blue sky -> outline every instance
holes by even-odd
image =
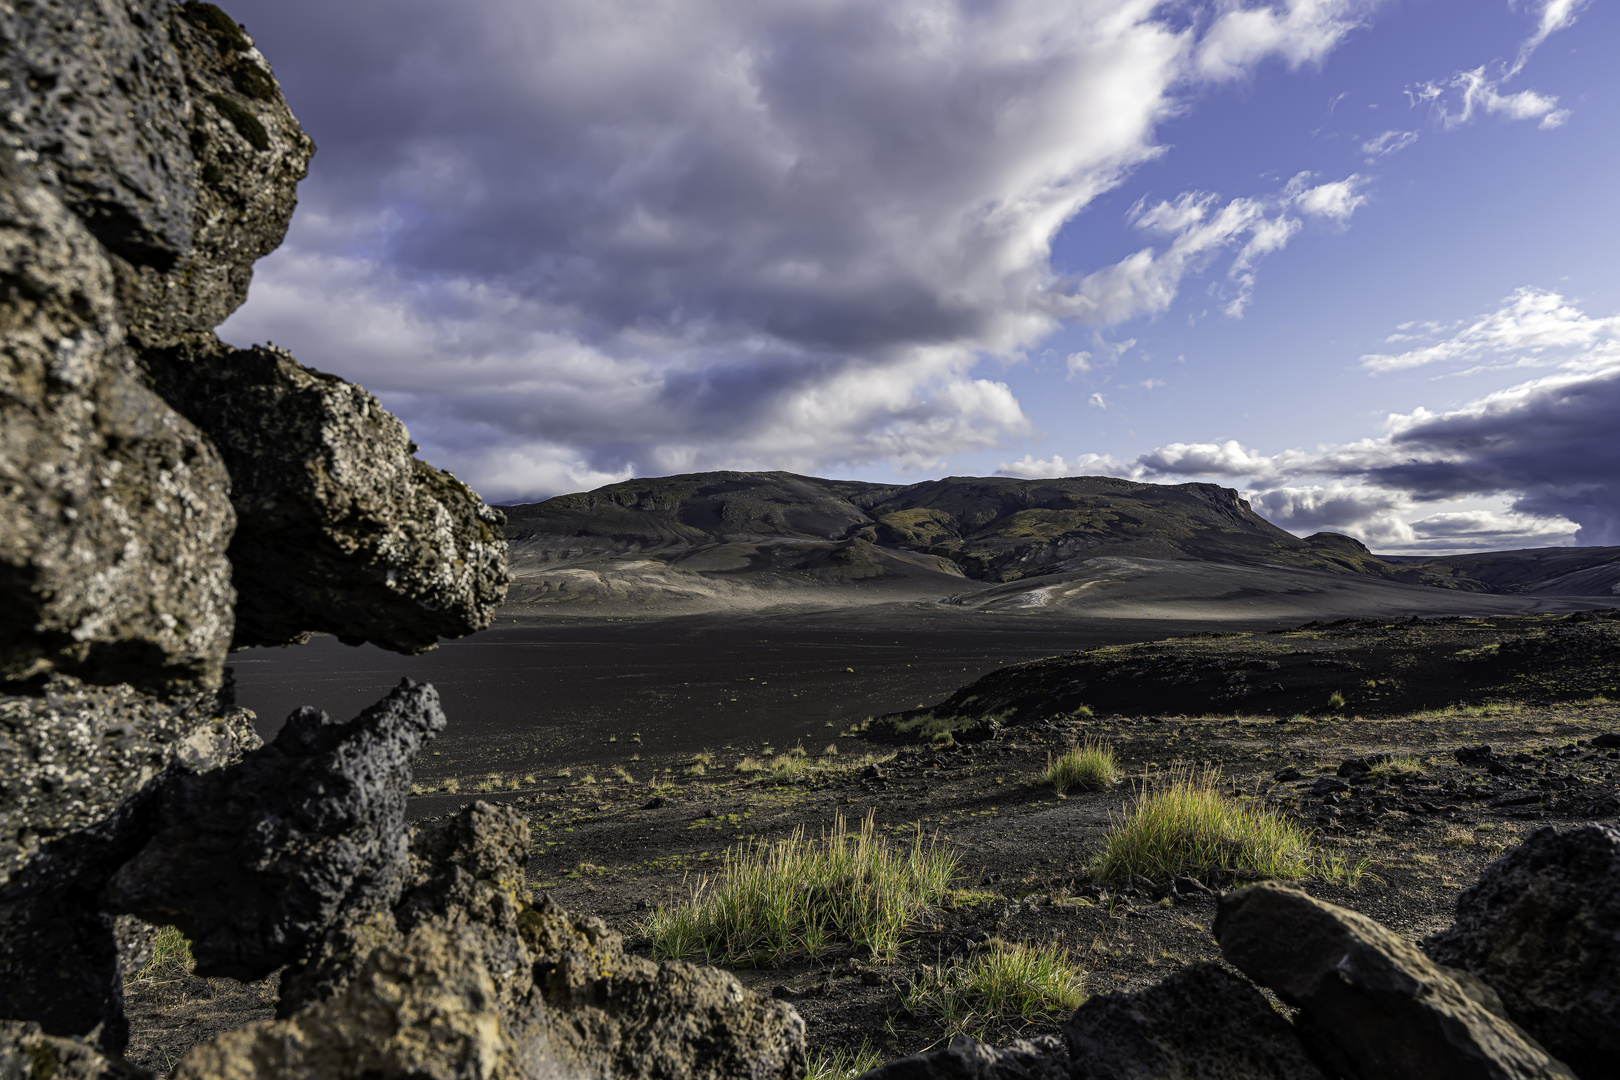
[[[274,65],[293,108],[320,146],[286,245],[260,264],[248,303],[220,332],[238,345],[271,338],[312,366],[358,380],[404,418],[428,459],[452,468],[495,501],[535,498],[639,475],[717,468],[768,468],[887,481],[952,474],[1115,475],[1155,481],[1210,480],[1243,489],[1262,513],[1298,533],[1337,528],[1390,552],[1619,542],[1620,272],[1616,259],[1620,28],[1613,3],[1305,0],[1267,4],[896,0],[749,4],[681,0],[344,4],[258,0],[230,5]]]

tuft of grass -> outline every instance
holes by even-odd
[[[595,776],[591,774],[586,774],[577,780],[577,784],[582,785],[594,785],[598,782]]]
[[[1315,859],[1308,833],[1276,810],[1242,803],[1222,793],[1218,769],[1195,774],[1187,768],[1173,769],[1140,793],[1136,803],[1110,830],[1101,852],[1093,859],[1092,871],[1105,880],[1123,880],[1140,874],[1159,881],[1183,872],[1196,874],[1217,868],[1265,878],[1295,879],[1311,873]]]
[[[766,766],[751,756],[744,756],[734,767],[734,773],[748,775],[758,774],[766,770]]]
[[[555,778],[562,779],[572,778],[572,770],[569,768],[563,768],[556,771]]]
[[[707,771],[706,765],[700,763],[686,766],[682,771],[683,775],[691,777],[698,777],[706,775]]]
[[[830,1052],[824,1048],[811,1057],[805,1080],[852,1080],[877,1067],[883,1063],[882,1054],[864,1041],[860,1048],[853,1050],[840,1048]]]
[[[713,755],[709,752],[705,751],[693,755],[689,760],[689,765],[700,766],[707,766],[713,763]]]
[[[460,780],[456,777],[450,777],[443,781],[441,789],[444,793],[455,794],[460,791]]]
[[[1318,851],[1314,861],[1314,869],[1315,875],[1327,881],[1340,884],[1347,888],[1356,888],[1367,874],[1371,863],[1370,857],[1362,856],[1351,857],[1336,851]]]
[[[1413,755],[1395,755],[1373,764],[1369,770],[1369,775],[1376,777],[1391,778],[1401,776],[1421,775],[1424,769],[1423,761]]]
[[[1075,1010],[1084,999],[1084,972],[1071,958],[1068,951],[1049,944],[1007,944],[994,938],[986,946],[960,961],[927,967],[902,996],[904,1007],[915,1016],[934,1021],[950,1035],[966,1033],[982,1039],[995,1024],[1055,1021]]]
[[[611,771],[611,775],[613,779],[626,783],[634,783],[634,778],[627,770],[620,766],[614,766]]]
[[[1055,759],[1049,754],[1046,768],[1039,778],[1039,783],[1052,786],[1060,796],[1070,788],[1097,790],[1111,786],[1120,775],[1117,759],[1111,746],[1101,741],[1088,738],[1082,743],[1071,748]]]
[[[1332,711],[1339,711],[1345,708],[1347,704],[1347,700],[1342,692],[1335,691],[1329,695],[1328,704],[1328,708]]]
[[[924,840],[919,829],[909,845],[896,843],[878,834],[870,812],[853,833],[841,814],[819,838],[809,838],[801,825],[789,838],[773,842],[755,840],[731,848],[718,875],[700,879],[686,901],[656,909],[640,924],[657,958],[700,958],[711,963],[773,965],[792,958],[818,956],[838,942],[847,942],[883,958],[894,954],[908,925],[945,896],[958,867],[957,857]]]
[[[189,941],[179,929],[173,926],[165,926],[159,930],[153,941],[151,953],[140,969],[129,979],[133,983],[150,985],[175,981],[192,974],[195,964]]]

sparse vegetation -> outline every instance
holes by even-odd
[[[710,962],[769,965],[794,957],[817,957],[838,943],[848,943],[885,958],[894,953],[907,926],[944,896],[957,869],[955,856],[924,840],[919,831],[910,845],[897,844],[878,834],[870,813],[852,833],[841,814],[820,838],[809,838],[802,826],[784,841],[751,841],[731,849],[718,876],[700,879],[685,902],[658,908],[641,924],[658,958],[702,958]]]
[[[1024,1024],[1055,1020],[1073,1011],[1084,999],[1084,971],[1071,960],[1068,950],[1049,945],[1011,944],[994,939],[961,961],[926,966],[902,997],[905,1008],[916,1016],[936,1023],[951,1035],[962,1033],[983,1037],[992,1025],[1002,1023]]]
[[[1423,761],[1412,755],[1393,755],[1374,762],[1369,770],[1369,775],[1376,777],[1389,778],[1420,775],[1424,769]]]
[[[1054,759],[1049,752],[1047,765],[1038,782],[1053,787],[1060,796],[1071,788],[1097,790],[1111,786],[1119,776],[1118,762],[1113,749],[1102,741],[1089,738]]]
[[[1103,880],[1125,880],[1141,874],[1159,882],[1176,874],[1205,874],[1217,868],[1264,878],[1296,878],[1309,875],[1316,860],[1307,832],[1275,810],[1246,805],[1221,792],[1218,770],[1195,774],[1189,769],[1173,769],[1141,792],[1135,805],[1111,830],[1091,869]]]
[[[1328,702],[1328,710],[1336,712],[1343,710],[1347,704],[1347,700],[1342,692],[1338,691],[1334,691],[1329,695]]]
[[[818,1051],[811,1057],[805,1080],[850,1080],[861,1075],[883,1063],[883,1055],[864,1041],[857,1050],[838,1049],[831,1051],[824,1049]]]
[[[157,984],[174,981],[192,974],[195,964],[189,941],[179,929],[173,926],[166,926],[159,929],[152,943],[150,955],[129,981],[138,984]]]

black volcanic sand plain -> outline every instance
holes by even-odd
[[[574,910],[595,914],[650,954],[643,921],[722,868],[729,848],[807,829],[812,835],[871,816],[880,834],[904,844],[920,833],[957,858],[955,893],[913,925],[892,957],[837,944],[816,958],[733,967],[748,986],[790,999],[806,1018],[813,1048],[870,1048],[890,1057],[940,1042],[946,1030],[901,1008],[901,989],[933,968],[1006,943],[1057,943],[1084,971],[1087,994],[1143,987],[1186,963],[1219,957],[1211,935],[1214,897],[1164,892],[1166,884],[1099,881],[1090,868],[1106,837],[1141,792],[1175,769],[1218,770],[1220,788],[1242,802],[1274,808],[1310,831],[1319,850],[1361,870],[1357,882],[1308,876],[1297,883],[1312,895],[1356,909],[1415,939],[1449,925],[1457,895],[1497,856],[1539,827],[1617,818],[1620,800],[1620,615],[1603,611],[1565,616],[1357,620],[1278,631],[1261,627],[1132,645],[1126,641],[996,671],[964,688],[944,666],[934,673],[945,688],[923,713],[905,709],[870,724],[852,711],[809,725],[797,779],[736,771],[747,759],[768,764],[793,747],[776,729],[721,728],[694,750],[684,737],[656,746],[644,727],[619,731],[573,764],[453,769],[444,757],[423,759],[412,817],[440,817],[477,798],[517,805],[535,830],[530,882]],[[131,986],[132,1059],[160,1069],[195,1041],[273,1007],[275,979],[251,987],[172,974]],[[1118,755],[1124,778],[1109,790],[1058,795],[1037,780],[1050,755],[1086,739],[1106,742]],[[1061,669],[1087,683],[1093,716],[1072,700],[1036,703]],[[989,1024],[990,1039],[1055,1032],[1055,1021]],[[894,727],[927,714],[954,734],[925,742]],[[951,708],[975,690],[1002,695],[987,711]],[[1215,866],[1191,870],[1215,891],[1240,880]],[[1418,704],[1401,686],[1437,686]],[[1367,769],[1389,756],[1404,760],[1402,770]],[[1490,758],[1456,754],[1486,744]]]

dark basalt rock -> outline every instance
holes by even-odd
[[[1227,961],[1301,1011],[1295,1027],[1315,1058],[1331,1072],[1353,1080],[1448,1080],[1452,1078],[1574,1078],[1574,1074],[1504,1015],[1500,1000],[1467,975],[1437,966],[1413,945],[1363,915],[1315,900],[1299,891],[1268,881],[1229,893],[1221,898],[1213,930]]]
[[[804,1025],[794,1009],[748,992],[728,973],[681,963],[656,963],[625,953],[622,938],[596,918],[569,914],[547,897],[531,906],[523,871],[531,840],[527,824],[515,809],[480,802],[447,820],[414,826],[405,888],[395,906],[362,915],[346,913],[283,978],[282,1019],[242,1027],[187,1053],[174,1076],[247,1080],[361,1075],[459,1077],[689,1077],[700,1080],[799,1078],[805,1071]]]
[[[190,190],[194,202],[190,247],[170,269],[146,265],[119,266],[122,304],[129,334],[138,349],[170,347],[190,334],[211,331],[245,301],[254,262],[275,249],[283,239],[296,204],[296,185],[304,178],[315,147],[291,113],[268,64],[245,31],[214,4],[189,0],[169,7],[165,25],[192,104],[184,136],[196,162]]]
[[[198,975],[256,980],[291,960],[340,914],[355,919],[393,904],[403,887],[407,865],[405,798],[414,758],[445,723],[434,688],[405,680],[391,694],[347,723],[334,723],[326,714],[305,707],[291,715],[274,741],[230,768],[175,779],[161,792],[152,839],[113,876],[104,893],[104,909],[178,926],[191,941]]]
[[[1287,1080],[1322,1080],[1323,1074],[1312,1063],[1290,1025],[1251,984],[1216,963],[1200,963],[1182,969],[1156,984],[1138,992],[1101,995],[1085,1001],[1063,1027],[1069,1046],[1070,1076],[1077,1080],[1157,1080],[1162,1077],[1236,1077]]]
[[[0,683],[58,671],[105,683],[127,681],[157,688],[183,682],[217,686],[231,629],[229,569],[224,552],[234,524],[225,470],[206,438],[142,384],[122,341],[109,264],[102,248],[48,188],[19,166],[0,164],[0,319],[6,328],[0,358]]]
[[[8,1080],[152,1080],[152,1074],[115,1057],[110,1057],[79,1041],[44,1034],[39,1025],[31,1022],[0,1020],[0,1076]]]
[[[1001,1049],[979,1042],[966,1035],[957,1035],[945,1048],[899,1059],[862,1074],[861,1080],[1067,1080],[1071,1076],[1067,1055],[1061,1041],[1050,1036],[1032,1040],[1016,1040]]]
[[[1484,870],[1478,882],[1459,897],[1455,925],[1423,941],[1423,950],[1435,961],[1468,971],[1494,987],[1515,1020],[1584,1077],[1611,1075],[1620,1056],[1620,829],[1605,823],[1567,829],[1543,828]]]
[[[230,475],[239,525],[229,550],[238,597],[235,647],[300,643],[313,631],[330,632],[351,645],[366,641],[407,654],[431,649],[439,637],[461,636],[487,627],[507,588],[506,543],[498,529],[505,519],[456,478],[412,457],[415,448],[402,423],[359,386],[299,365],[288,352],[267,346],[235,351],[210,335],[171,349],[150,351],[143,358],[159,393],[202,426],[222,454]]]
[[[98,688],[64,676],[53,676],[30,688],[32,693],[0,696],[0,971],[0,1016],[35,1020],[53,1034],[85,1037],[114,1052],[122,1049],[127,1030],[123,1014],[117,946],[110,917],[100,909],[98,893],[108,877],[144,842],[157,789],[177,773],[199,772],[227,765],[259,745],[248,712],[222,707],[212,690],[157,699],[125,685]]]
[[[37,165],[40,178],[108,250],[133,265],[167,271],[191,250],[196,201],[194,187],[195,163],[185,124],[191,107],[180,65],[167,36],[169,0],[59,0],[6,5],[0,12],[0,77],[6,89],[0,124],[4,143]]]

